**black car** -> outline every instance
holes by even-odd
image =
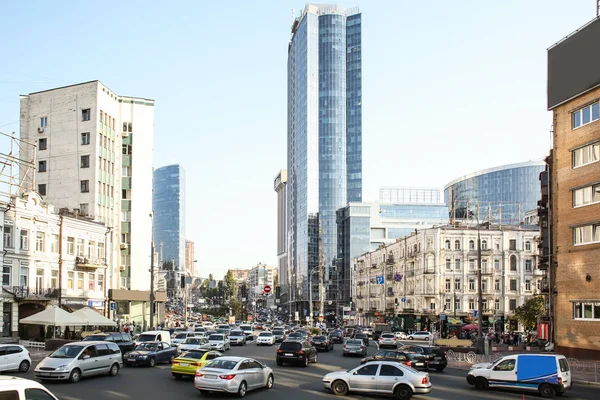
[[[123,355],[123,362],[125,366],[142,365],[146,365],[152,367],[159,363],[169,363],[177,357],[177,348],[166,343],[153,341],[154,342],[144,342],[139,344],[135,350]]]
[[[82,341],[101,341],[112,342],[117,344],[123,354],[133,350],[135,348],[135,344],[129,334],[124,332],[121,333],[117,332],[112,333],[102,333],[92,334],[85,337]]]
[[[427,360],[424,355],[416,353],[401,351],[389,350],[385,350],[377,353],[372,356],[361,359],[361,365],[370,361],[389,361],[398,362],[419,370],[428,370],[428,364]]]
[[[328,352],[331,350],[334,350],[334,345],[330,338],[326,336],[322,335],[318,335],[312,337],[310,344],[316,348],[318,350],[316,351],[321,350]]]
[[[361,332],[359,333],[355,333],[353,339],[359,339],[363,340],[363,342],[368,348],[369,344],[369,338],[367,334]]]
[[[444,351],[437,346],[415,345],[405,345],[398,349],[401,351],[422,354],[428,362],[428,368],[433,369],[439,372],[444,370],[448,364],[446,355]]]
[[[310,362],[317,363],[317,351],[315,347],[311,346],[308,341],[288,340],[284,340],[277,351],[276,362],[278,366],[282,366],[284,363],[297,364],[307,367]]]
[[[343,332],[339,331],[335,331],[331,332],[330,336],[333,343],[343,343],[344,341],[344,337]]]

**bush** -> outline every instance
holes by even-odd
[[[311,327],[310,329],[309,327],[309,331],[313,336],[315,335],[319,335],[321,334],[321,330],[319,328]]]

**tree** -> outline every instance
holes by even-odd
[[[525,329],[528,330],[535,329],[537,323],[538,317],[546,314],[545,303],[543,296],[536,296],[529,299],[521,306],[515,309],[515,318],[524,325]]]
[[[236,297],[236,283],[235,279],[231,270],[228,270],[225,276],[224,275],[225,289],[228,297]]]
[[[236,319],[242,319],[242,304],[234,297],[232,297],[229,302],[229,305],[232,311],[232,315],[236,317]]]
[[[275,274],[274,279],[274,287],[280,286],[279,285],[279,278],[278,274]]]

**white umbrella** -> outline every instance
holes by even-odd
[[[114,327],[118,325],[115,322],[107,318],[95,311],[88,307],[85,307],[72,313],[72,315],[79,317],[85,321],[85,325],[90,326],[112,326]]]
[[[65,326],[82,326],[86,325],[86,321],[80,317],[55,306],[46,309],[40,312],[25,318],[19,320],[19,323],[26,324],[42,325]]]

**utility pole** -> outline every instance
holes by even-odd
[[[312,286],[312,282],[314,270],[309,272],[308,276],[309,282],[308,281],[309,287],[309,316],[310,326],[312,326],[313,316],[313,305]]]
[[[483,348],[484,344],[483,337],[483,329],[482,322],[483,304],[482,281],[482,260],[481,243],[479,219],[477,214],[477,247],[478,269],[478,328],[477,349],[479,354],[483,354]]]
[[[153,213],[150,213],[151,222],[152,226],[151,248],[151,254],[150,277],[150,296],[149,300],[150,306],[150,328],[154,327],[154,255],[155,249],[154,251],[153,228]]]
[[[325,288],[324,287],[324,266],[325,268],[324,261],[324,256],[322,240],[321,214],[319,217],[319,237],[318,241],[319,247],[319,280],[319,317],[324,316],[324,300],[323,296]]]

